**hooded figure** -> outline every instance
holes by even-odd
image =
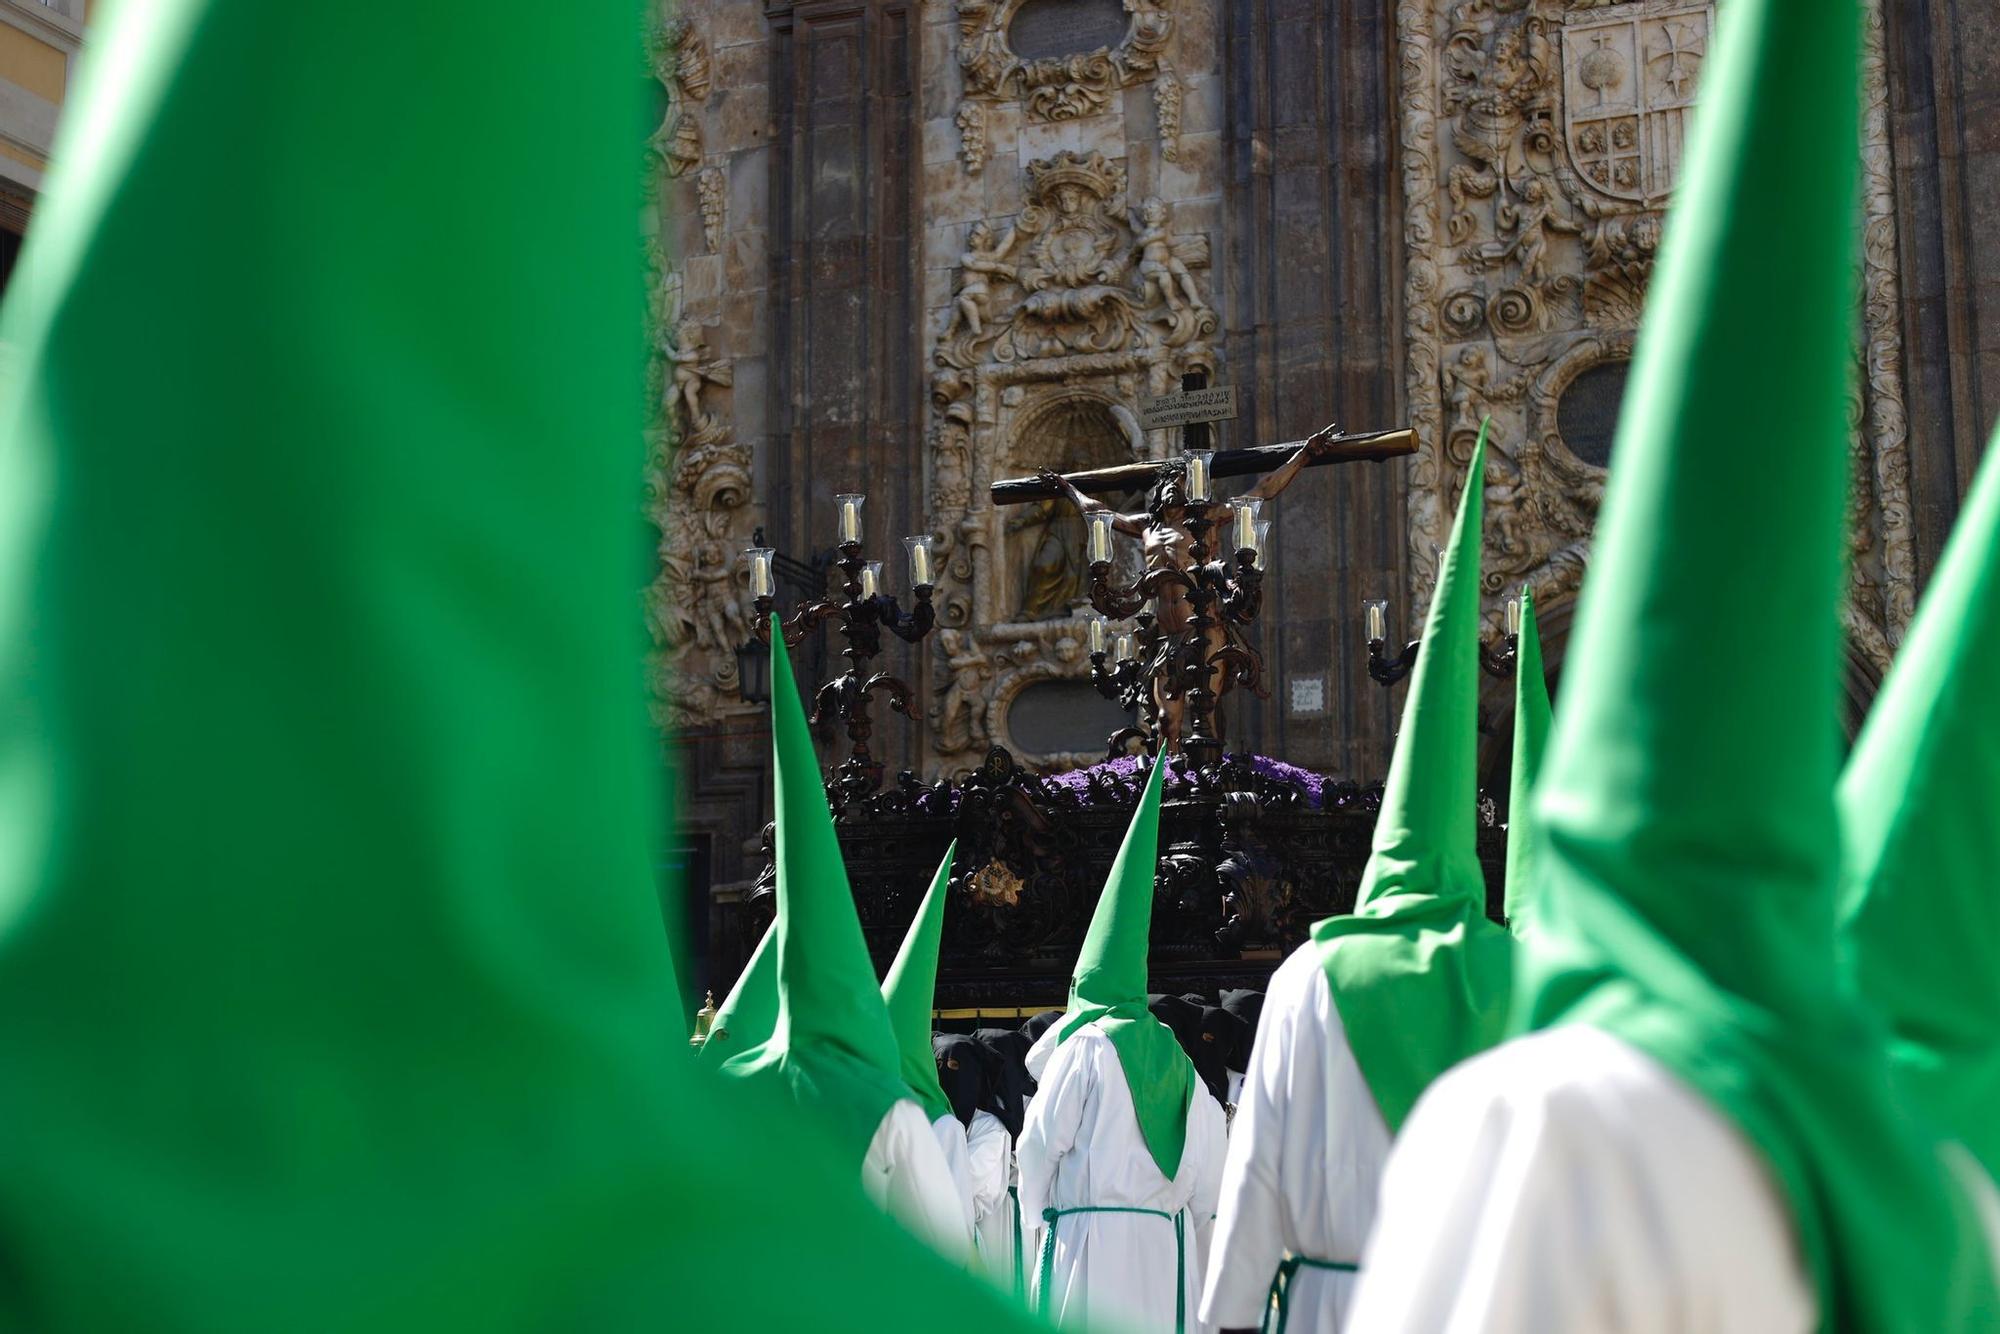
[[[1027,1074],[1025,1059],[1033,1041],[1019,1029],[979,1028],[971,1035],[991,1057],[991,1077],[995,1102],[994,1109],[1011,1137],[1017,1138],[1021,1130],[1028,1096],[1035,1086]]]
[[[1839,792],[1846,852],[1840,926],[1862,995],[1889,1022],[1891,1075],[1942,1135],[1964,1146],[1991,1177],[2000,1176],[2000,896],[1994,893],[1996,855],[1995,816],[2000,810],[2000,714],[1992,700],[2000,654],[2000,436],[1995,437],[1927,594],[1843,774]]]
[[[997,1060],[986,1048],[969,1035],[939,1033],[932,1037],[935,1077],[951,1107],[950,1125],[957,1131],[967,1161],[974,1246],[981,1268],[1004,1284],[1011,1284],[1019,1263],[1015,1197],[1012,1193],[1012,1138],[998,1115],[994,1076]]]
[[[1452,1065],[1500,1039],[1509,999],[1514,941],[1484,915],[1485,881],[1475,850],[1479,578],[1485,432],[1481,429],[1436,585],[1354,914],[1323,921],[1272,976],[1233,1122],[1216,1249],[1202,1306],[1205,1323],[1231,1329],[1257,1326],[1273,1297],[1287,1330],[1332,1334],[1342,1328],[1360,1254],[1374,1220],[1377,1184],[1394,1128],[1426,1085]]]
[[[1226,1046],[1217,1046],[1217,1033],[1209,1030],[1209,1012],[1222,1013],[1214,1007],[1205,1005],[1199,997],[1190,993],[1181,995],[1156,995],[1149,997],[1148,1011],[1170,1029],[1200,1078],[1219,1102],[1223,1101],[1228,1088],[1222,1061]]]
[[[1038,1013],[1023,1021],[1019,1031],[1029,1039],[1031,1044],[1038,1041],[1049,1028],[1062,1020],[1064,1012],[1060,1010],[1049,1010]]]
[[[0,1014],[0,1329],[41,1331],[518,1330],[915,1330],[946,1309],[960,1331],[1030,1327],[867,1203],[848,1164],[800,1143],[796,1111],[695,1073],[660,919],[658,745],[645,723],[628,515],[642,464],[641,260],[633,13],[589,5],[543,26],[483,0],[407,6],[389,43],[375,12],[250,0],[151,0],[99,7],[0,324]],[[494,208],[491,189],[528,152],[551,190],[532,210]],[[804,1243],[773,1254],[773,1218]]]
[[[927,1116],[949,1168],[965,1217],[969,1236],[976,1221],[974,1204],[975,1184],[968,1155],[967,1132],[941,1086],[934,1057],[932,1021],[935,1010],[935,987],[944,908],[955,851],[955,841],[945,854],[881,986],[882,995],[896,1039],[903,1078]]]
[[[1098,904],[1072,976],[1068,1009],[1028,1053],[1028,1070],[1040,1082],[1018,1143],[1019,1192],[1034,1276],[1032,1296],[1060,1324],[1092,1323],[1144,1333],[1189,1328],[1227,1139],[1222,1109],[1201,1083],[1172,1032],[1148,1012],[1146,982],[1163,764],[1154,763]]]
[[[1247,1049],[1251,1035],[1239,1017],[1218,1005],[1204,1005],[1201,1009],[1197,1050],[1189,1054],[1197,1071],[1214,1096],[1227,1107],[1233,1102],[1230,1062],[1238,1051]]]
[[[709,1034],[698,1050],[698,1061],[712,1067],[733,1055],[768,1041],[777,1028],[778,1003],[776,923],[766,929],[735,983],[713,1017]]]
[[[1840,835],[1835,812],[1848,397],[1855,302],[1862,24],[1857,0],[1730,0],[1721,13],[1627,392],[1593,559],[1565,672],[1564,699],[1532,800],[1538,874],[1517,1024],[1529,1032],[1440,1080],[1405,1126],[1388,1172],[1353,1319],[1355,1329],[1413,1331],[1861,1331],[1884,1334],[1991,1329],[2000,1312],[1969,1202],[1892,1092],[1881,1029],[1852,997],[1833,938]]]
[[[961,1258],[971,1253],[966,1208],[923,1109],[911,1094],[899,1045],[870,963],[806,723],[776,617],[772,621],[774,775],[776,786],[777,917],[775,921],[778,1018],[772,1037],[729,1058],[719,1068],[724,1075],[789,1096],[838,1151],[858,1165],[869,1196],[944,1254]]]
[[[1220,1000],[1223,1008],[1236,1017],[1239,1022],[1235,1043],[1227,1058],[1228,1092],[1227,1103],[1233,1107],[1240,1101],[1241,1089],[1260,1022],[1264,1000],[1264,992],[1250,989],[1233,989],[1222,993]]]
[[[1524,587],[1521,596],[1521,618],[1516,662],[1514,727],[1505,872],[1505,914],[1509,928],[1519,940],[1525,936],[1535,890],[1537,842],[1534,837],[1532,786],[1539,772],[1552,718],[1532,591]]]
[[[988,1108],[998,1117],[1007,1135],[1005,1158],[1007,1169],[1006,1207],[986,1215],[977,1237],[982,1262],[991,1273],[1007,1278],[1016,1294],[1025,1297],[1025,1260],[1023,1252],[1023,1230],[1014,1147],[1022,1130],[1028,1098],[1035,1086],[1027,1073],[1025,1058],[1033,1043],[1026,1034],[1016,1029],[981,1028],[971,1035],[986,1055],[991,1101]]]

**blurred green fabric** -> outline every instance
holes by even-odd
[[[66,1330],[794,1329],[868,1329],[921,1327],[941,1307],[968,1328],[1031,1327],[865,1204],[853,1171],[804,1148],[795,1117],[695,1075],[651,877],[657,747],[645,724],[629,535],[640,495],[642,383],[638,12],[630,5],[584,6],[531,18],[515,7],[439,0],[394,11],[235,0],[126,0],[97,32],[1,324],[11,382],[0,401],[0,1328]]]

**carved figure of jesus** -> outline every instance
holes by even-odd
[[[1163,468],[1146,512],[1115,514],[1114,529],[1141,539],[1147,574],[1160,569],[1188,569],[1192,541],[1185,527],[1192,507],[1186,502],[1184,466],[1176,464]],[[1263,477],[1246,495],[1267,502],[1282,494],[1311,459],[1330,452],[1339,427],[1331,423],[1306,441],[1287,461]],[[1171,637],[1187,630],[1195,610],[1179,584],[1162,583],[1154,600],[1158,627]],[[1227,646],[1227,629],[1218,622],[1205,630],[1204,654],[1210,663],[1209,687],[1220,700],[1231,684],[1221,667],[1214,663],[1215,655]],[[1183,700],[1164,698],[1156,681],[1155,700],[1163,745],[1176,746],[1181,738]],[[1104,502],[1086,495],[1060,474],[1045,468],[1038,476],[1059,490],[1082,515],[1110,510]],[[1213,501],[1204,507],[1202,516],[1215,525],[1210,532],[1226,532],[1228,506]],[[1219,740],[1224,732],[1221,709],[1216,710],[1216,733]]]

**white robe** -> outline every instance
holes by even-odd
[[[1286,1254],[1357,1265],[1374,1221],[1379,1181],[1390,1151],[1390,1134],[1349,1047],[1316,944],[1309,943],[1288,957],[1271,979],[1231,1130],[1214,1244],[1201,1308],[1202,1322],[1213,1328],[1255,1328],[1262,1322],[1272,1277]],[[1300,1265],[1289,1282],[1287,1334],[1340,1334],[1356,1281],[1354,1274]]]
[[[1426,1091],[1402,1129],[1385,1174],[1377,1228],[1365,1255],[1349,1330],[1486,1334],[1809,1334],[1818,1327],[1816,1297],[1800,1262],[1787,1205],[1762,1160],[1730,1120],[1656,1061],[1603,1031],[1570,1024],[1511,1041],[1456,1068]]]
[[[1004,1125],[991,1113],[979,1110],[966,1130],[973,1203],[975,1244],[981,1267],[1004,1286],[1011,1289],[1014,1270],[1014,1235],[1016,1210],[1008,1189],[1013,1183],[1013,1143]]]
[[[952,1113],[948,1113],[932,1121],[932,1129],[950,1173],[955,1192],[961,1204],[967,1236],[972,1237],[975,1223],[973,1196],[974,1191],[967,1140],[967,1130]]]
[[[1028,1055],[1029,1072],[1039,1083],[1016,1150],[1030,1298],[1060,1325],[1089,1325],[1141,1334],[1175,1330],[1177,1307],[1184,1305],[1187,1328],[1195,1329],[1203,1260],[1219,1192],[1226,1136],[1222,1107],[1195,1077],[1182,1159],[1171,1182],[1160,1172],[1143,1139],[1128,1086],[1112,1043],[1094,1022],[1054,1047],[1054,1029]],[[1172,1219],[1137,1213],[1070,1214],[1059,1219],[1055,1228],[1046,1293],[1038,1282],[1045,1228],[1042,1211],[1086,1207],[1138,1208],[1180,1217],[1186,1246],[1182,1290],[1175,1291],[1176,1233]]]
[[[862,1184],[870,1199],[944,1256],[962,1262],[971,1256],[970,1232],[961,1198],[939,1143],[923,1111],[913,1100],[901,1099],[894,1104],[878,1126],[862,1163]]]

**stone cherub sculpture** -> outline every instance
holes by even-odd
[[[989,280],[1013,280],[1016,276],[1016,267],[1004,261],[1016,241],[1017,231],[1011,228],[996,241],[992,227],[985,219],[971,223],[967,236],[967,249],[959,256],[960,274],[952,318],[945,332],[947,339],[962,329],[974,338],[981,336],[990,313],[989,306],[991,291]]]
[[[1149,305],[1156,297],[1164,302],[1170,311],[1179,311],[1184,304],[1200,308],[1203,304],[1189,267],[1176,252],[1175,238],[1170,227],[1170,212],[1165,202],[1156,196],[1145,200],[1134,220],[1135,247],[1138,257],[1137,271],[1142,304]]]

